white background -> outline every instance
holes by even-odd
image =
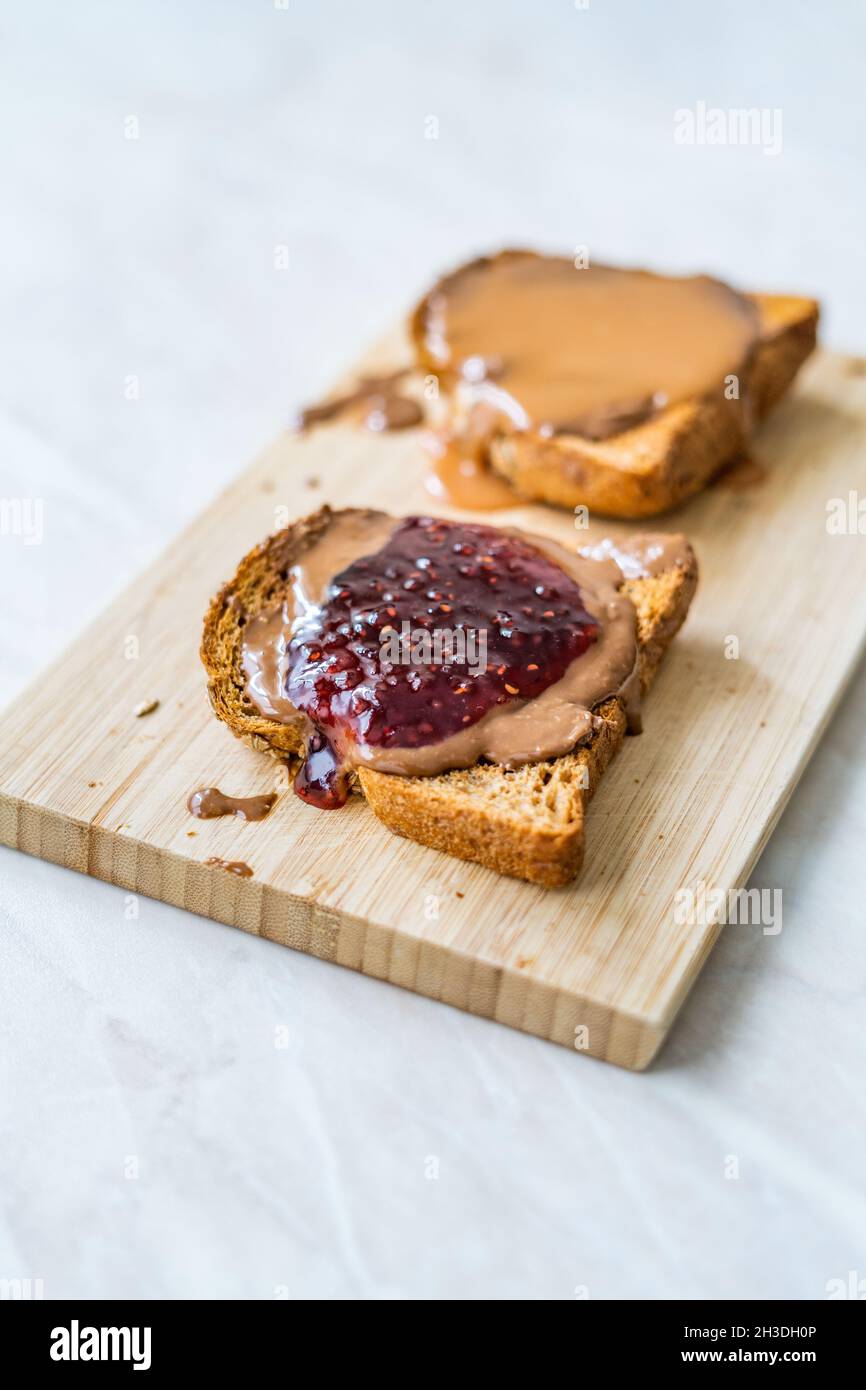
[[[0,496],[45,499],[45,544],[0,538],[0,698],[15,695],[254,453],[440,270],[471,253],[508,243],[590,248],[600,260],[717,272],[746,287],[813,292],[825,302],[825,342],[865,350],[863,70],[866,12],[858,3],[627,3],[623,0],[399,3],[135,3],[6,3],[0,12]],[[126,921],[121,891],[0,850],[0,1277],[43,1278],[46,1296],[537,1297],[824,1297],[827,1280],[866,1273],[863,867],[866,791],[862,727],[866,674],[861,670],[760,864],[755,883],[784,890],[782,935],[728,928],[653,1072],[635,1076],[144,899],[139,921]],[[675,145],[674,111],[700,102],[781,109],[783,152]],[[274,270],[274,246],[289,246],[289,270]],[[127,376],[139,377],[140,400],[124,398]],[[289,1028],[290,1047],[274,1049],[277,1026]],[[428,116],[439,119],[439,139],[424,139]]]

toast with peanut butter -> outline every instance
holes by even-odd
[[[757,422],[781,399],[815,345],[819,307],[813,299],[790,295],[742,294],[707,276],[677,278],[594,266],[576,267],[572,260],[524,251],[506,251],[468,263],[439,281],[416,307],[409,324],[418,369],[438,377],[452,449],[468,439],[475,458],[481,434],[486,464],[522,497],[618,517],[641,518],[664,512],[701,490],[725,465],[746,453]]]
[[[382,822],[399,835],[509,875],[553,888],[572,880],[584,860],[584,814],[601,774],[630,729],[640,730],[640,705],[668,645],[685,619],[698,577],[694,552],[682,536],[641,535],[576,550],[516,530],[424,517],[397,519],[377,511],[323,509],[268,538],[242,560],[234,577],[214,598],[206,615],[201,650],[213,710],[234,734],[296,768],[295,791],[310,804],[336,814],[350,792],[361,793]]]

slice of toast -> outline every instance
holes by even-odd
[[[626,713],[620,698],[610,698],[597,710],[602,722],[589,741],[566,755],[511,770],[485,763],[431,777],[402,777],[363,768],[358,771],[358,787],[379,819],[393,831],[418,842],[509,875],[550,887],[564,885],[578,873],[584,858],[584,812],[603,771],[626,737]],[[233,579],[214,598],[205,619],[201,655],[207,673],[209,698],[219,719],[254,748],[291,761],[303,754],[304,720],[283,723],[263,717],[245,697],[242,663],[243,626],[249,619],[276,606],[288,589],[290,566],[325,532],[335,514],[325,507],[267,539],[243,559]],[[685,618],[697,583],[697,562],[689,546],[683,563],[656,576],[624,580],[621,587],[635,607],[642,694],[648,689],[665,650]],[[341,814],[310,810],[308,814]]]
[[[598,442],[572,433],[545,437],[535,431],[504,431],[493,435],[489,447],[489,463],[523,497],[570,508],[582,505],[599,514],[627,518],[643,518],[666,511],[701,490],[720,469],[745,450],[740,416],[721,395],[673,403],[645,422]],[[760,317],[760,335],[748,376],[748,413],[757,422],[784,394],[815,345],[820,305],[812,299],[786,295],[748,294]],[[427,302],[437,293],[435,286],[418,305],[409,322],[416,358],[423,369],[436,373],[437,367],[425,348],[424,329]],[[534,255],[530,252],[501,252],[502,256]]]

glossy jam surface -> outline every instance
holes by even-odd
[[[475,723],[497,705],[535,697],[563,676],[568,666],[598,638],[599,626],[585,609],[579,585],[546,556],[520,538],[482,524],[450,522],[426,517],[411,517],[399,523],[381,550],[352,564],[330,582],[324,603],[295,635],[290,643],[286,693],[293,705],[308,716],[315,730],[295,789],[302,798],[327,809],[346,800],[345,762],[352,743],[387,748],[409,748],[439,742]]]

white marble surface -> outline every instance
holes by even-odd
[[[608,259],[713,269],[747,285],[812,290],[826,301],[826,340],[857,351],[866,349],[861,5],[589,3],[311,3],[43,4],[4,6],[0,20],[0,496],[44,498],[47,530],[41,547],[0,537],[0,695],[5,703],[288,418],[397,312],[435,268],[503,241],[589,247]],[[784,890],[785,927],[777,938],[730,927],[711,958],[656,1069],[637,1077],[146,900],[128,922],[120,890],[0,851],[0,1277],[42,1278],[46,1296],[534,1297],[823,1296],[828,1279],[866,1270],[863,844],[866,822],[861,670],[761,862],[755,882]],[[784,149],[680,147],[672,139],[673,110],[698,103],[782,109]],[[274,271],[274,246],[289,247],[289,269]],[[439,119],[439,140],[424,139],[426,117]],[[127,377],[139,378],[140,400],[125,399]],[[127,117],[138,118],[139,140],[123,138]]]

